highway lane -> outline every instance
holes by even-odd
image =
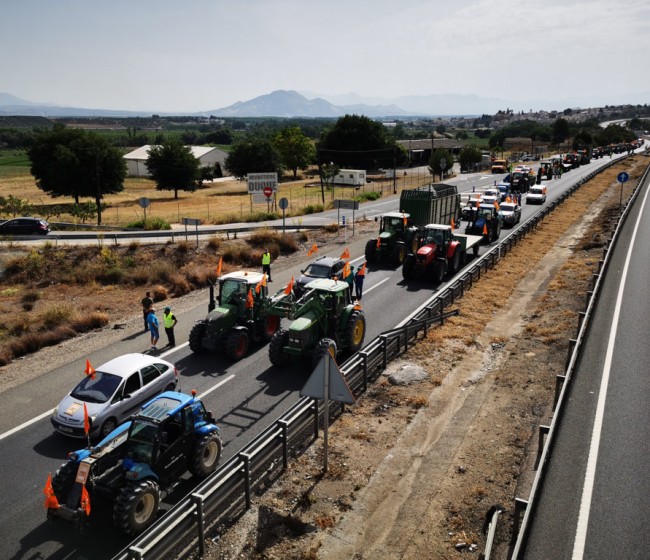
[[[81,442],[53,435],[48,416],[1,440],[4,452],[0,455],[0,467],[12,484],[3,489],[4,508],[0,514],[0,537],[6,542],[6,556],[19,558],[36,552],[45,557],[69,557],[71,547],[81,555],[89,538],[110,556],[122,546],[125,540],[111,528],[109,517],[100,531],[92,528],[87,538],[80,539],[71,528],[58,525],[54,530],[46,526],[41,490],[48,472],[54,472],[69,451],[82,446]],[[300,363],[279,371],[268,363],[267,348],[263,347],[238,363],[233,364],[214,354],[193,355],[187,346],[181,346],[165,357],[181,368],[181,387],[185,392],[195,388],[200,395],[218,383],[224,383],[205,398],[206,404],[214,413],[223,429],[226,458],[241,447],[296,401],[298,392],[310,370]],[[368,317],[366,343],[383,331],[391,328],[431,296],[435,288],[424,283],[404,284],[399,269],[372,267],[367,278],[363,304]],[[35,414],[52,409],[61,397],[65,389],[72,387],[82,374],[83,362],[76,360],[43,377],[15,388],[0,395],[0,433],[30,420]],[[148,336],[139,332],[125,334],[121,341],[89,356],[93,364],[100,364],[116,355],[146,349]],[[193,322],[206,314],[207,293],[205,303],[181,316],[177,336],[178,341],[186,340]],[[366,239],[356,239],[348,244],[354,259],[361,259]],[[577,169],[554,184],[552,191],[556,192],[578,178]],[[297,270],[276,273],[273,288],[281,288]],[[483,176],[465,182],[484,181],[478,184],[491,184],[499,177]],[[524,206],[524,218],[539,209]],[[594,167],[585,165],[581,173],[589,173]],[[387,205],[378,207],[380,212],[387,211]],[[473,185],[467,184],[466,189],[471,190]]]
[[[547,469],[544,485],[531,523],[529,541],[519,557],[530,559],[563,558],[581,559],[646,558],[650,537],[646,529],[650,515],[650,479],[647,468],[647,458],[650,454],[649,413],[650,386],[647,365],[650,361],[650,350],[648,346],[650,302],[646,288],[650,267],[648,240],[650,236],[650,204],[648,200],[648,184],[644,189],[623,228],[604,279],[602,291],[585,344],[582,358],[573,380]]]

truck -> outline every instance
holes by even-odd
[[[441,283],[447,273],[455,274],[465,265],[467,253],[471,250],[474,256],[478,255],[479,246],[482,236],[456,234],[450,225],[438,224],[428,224],[424,229],[424,236],[421,246],[416,253],[408,255],[402,267],[402,275],[405,280],[410,280],[416,277],[424,277],[432,279],[435,284]]]
[[[493,174],[501,173],[505,173],[508,171],[508,167],[509,163],[507,159],[495,159],[492,161],[491,172]]]
[[[270,341],[279,327],[280,322],[278,317],[268,312],[269,303],[268,292],[263,273],[242,270],[223,275],[218,278],[219,294],[216,300],[214,292],[215,284],[210,284],[208,312],[206,318],[196,322],[192,328],[189,337],[189,346],[193,353],[222,349],[227,356],[234,360],[238,360],[246,356],[250,346],[256,343]],[[252,300],[252,306],[246,302],[250,292]]]
[[[309,283],[304,294],[298,298],[292,290],[280,290],[272,299],[270,311],[291,321],[287,329],[281,329],[276,332],[269,345],[269,359],[274,366],[279,367],[287,363],[291,357],[310,357],[313,368],[328,351],[335,356],[345,353],[355,353],[360,349],[364,341],[366,329],[365,315],[360,305],[352,301],[350,288],[347,281],[327,278],[319,278]]]
[[[488,243],[492,242],[498,239],[501,231],[502,223],[502,218],[496,206],[492,204],[481,204],[473,214],[465,230],[465,234],[472,235],[482,236],[482,240]]]
[[[108,505],[112,507],[114,524],[127,535],[136,535],[153,523],[157,516],[161,499],[178,485],[183,474],[188,471],[198,478],[205,478],[216,470],[220,460],[223,447],[219,429],[212,415],[196,396],[168,390],[150,400],[132,419],[120,425],[96,445],[72,452],[45,487],[47,516],[48,520],[64,520],[73,523],[82,533],[91,519],[90,514]]]
[[[422,235],[422,228],[429,223],[458,223],[461,218],[461,198],[455,186],[441,183],[402,191],[400,198],[400,211],[385,213],[379,217],[380,225],[379,237],[368,241],[365,250],[365,258],[368,263],[390,259],[395,267],[403,264],[407,254],[416,252],[419,246]]]

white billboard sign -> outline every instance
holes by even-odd
[[[248,173],[248,194],[264,194],[264,189],[271,188],[273,193],[277,193],[277,185],[278,183],[277,172],[271,173]]]

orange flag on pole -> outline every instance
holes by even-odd
[[[455,222],[453,216],[451,219],[451,229],[454,230],[455,228]]]
[[[346,247],[340,257],[342,259],[349,259],[350,257],[350,253],[348,248]]]
[[[247,309],[251,309],[254,307],[254,303],[253,290],[249,289],[246,300],[246,307]]]
[[[405,214],[403,211],[403,224],[405,228],[407,225],[407,219]]]
[[[289,295],[292,292],[294,284],[294,278],[293,275],[291,279],[285,288],[284,293],[285,295]]]
[[[313,244],[311,248],[309,250],[307,254],[307,256],[311,256],[313,254],[318,252],[318,248],[316,244]]]
[[[48,476],[43,492],[46,496],[44,506],[49,509],[58,509],[60,506],[57,499],[52,486],[52,479],[51,472]]]
[[[91,377],[91,379],[95,380],[95,370],[92,366],[88,359],[86,359],[86,366],[84,371],[86,375]]]
[[[224,257],[220,256],[217,267],[216,272],[217,277],[219,277],[221,275],[222,267],[222,262],[223,258]]]
[[[344,279],[348,277],[351,273],[349,262],[346,262],[343,269],[342,274],[342,275]]]
[[[88,436],[90,429],[90,423],[87,408],[85,401],[83,405],[84,418],[83,422],[85,435]]]
[[[483,235],[488,235],[488,231],[487,226],[485,223],[483,230]]]
[[[359,268],[358,274],[361,276],[365,276],[366,272],[366,262],[364,262],[364,263],[360,269]]]
[[[264,274],[260,282],[256,284],[255,289],[256,294],[260,294],[261,290],[261,288],[267,286],[267,276],[268,275]]]
[[[82,485],[80,505],[81,509],[85,511],[86,516],[89,516],[91,511],[89,496],[84,484]]]

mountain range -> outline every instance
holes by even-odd
[[[373,118],[399,118],[423,116],[471,116],[495,113],[499,110],[511,109],[515,111],[544,110],[560,110],[570,107],[594,107],[612,105],[646,103],[650,97],[648,93],[623,96],[618,99],[570,99],[552,102],[541,100],[531,100],[524,102],[475,95],[445,94],[404,96],[392,99],[377,97],[368,98],[352,94],[333,96],[289,90],[278,90],[246,101],[239,101],[227,107],[191,113],[155,113],[167,116],[265,117],[282,117],[335,118],[348,114],[364,115]],[[0,116],[88,117],[150,117],[155,111],[131,111],[112,109],[90,109],[70,107],[24,100],[8,93],[0,92]]]

